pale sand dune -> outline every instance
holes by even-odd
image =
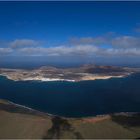
[[[116,78],[120,78],[124,77],[124,75],[121,75],[117,76],[85,76],[80,79],[83,80],[91,80],[104,79]]]

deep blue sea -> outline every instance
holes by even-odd
[[[140,74],[136,74],[123,78],[113,78],[105,80],[84,81],[80,82],[49,82],[27,81],[20,81],[16,82],[8,79],[2,76],[0,78],[0,98],[8,100],[18,104],[27,106],[28,107],[52,114],[57,115],[68,117],[79,117],[92,116],[96,115],[112,113],[117,112],[140,112]]]

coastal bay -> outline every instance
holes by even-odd
[[[58,115],[68,117],[77,117],[92,116],[96,115],[112,113],[121,112],[140,112],[140,97],[139,90],[140,74],[133,74],[127,77],[119,78],[113,78],[101,80],[85,81],[77,82],[55,81],[48,82],[26,81],[16,81],[10,80],[2,76],[0,78],[0,85],[1,91],[0,98],[9,100],[15,103],[22,105],[41,111],[46,112],[50,114]]]

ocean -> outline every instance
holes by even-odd
[[[121,112],[140,112],[140,74],[134,74],[127,77],[121,78],[114,78],[102,80],[87,81],[75,82],[70,82],[58,81],[50,82],[28,81],[19,81],[17,82],[10,80],[3,76],[0,76],[0,98],[8,100],[13,102],[17,104],[23,105],[31,108],[51,114],[56,115],[67,117],[86,117],[107,114]]]

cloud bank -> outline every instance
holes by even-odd
[[[29,39],[17,39],[9,43],[9,46],[12,48],[27,47],[35,47],[39,45],[40,43],[41,42]]]
[[[60,44],[56,46],[48,46],[47,44],[43,44],[41,41],[29,39],[17,39],[10,42],[8,42],[6,47],[2,47],[0,44],[0,55],[3,56],[31,56],[29,57],[35,56],[39,56],[52,58],[57,58],[63,61],[63,60],[68,58],[71,59],[75,59],[80,60],[81,58],[85,59],[95,59],[93,60],[100,59],[111,59],[115,58],[126,59],[135,57],[140,58],[140,37],[128,36],[118,36],[110,34],[108,35],[100,36],[96,37],[92,37],[74,38],[70,39],[67,43],[62,45]]]

